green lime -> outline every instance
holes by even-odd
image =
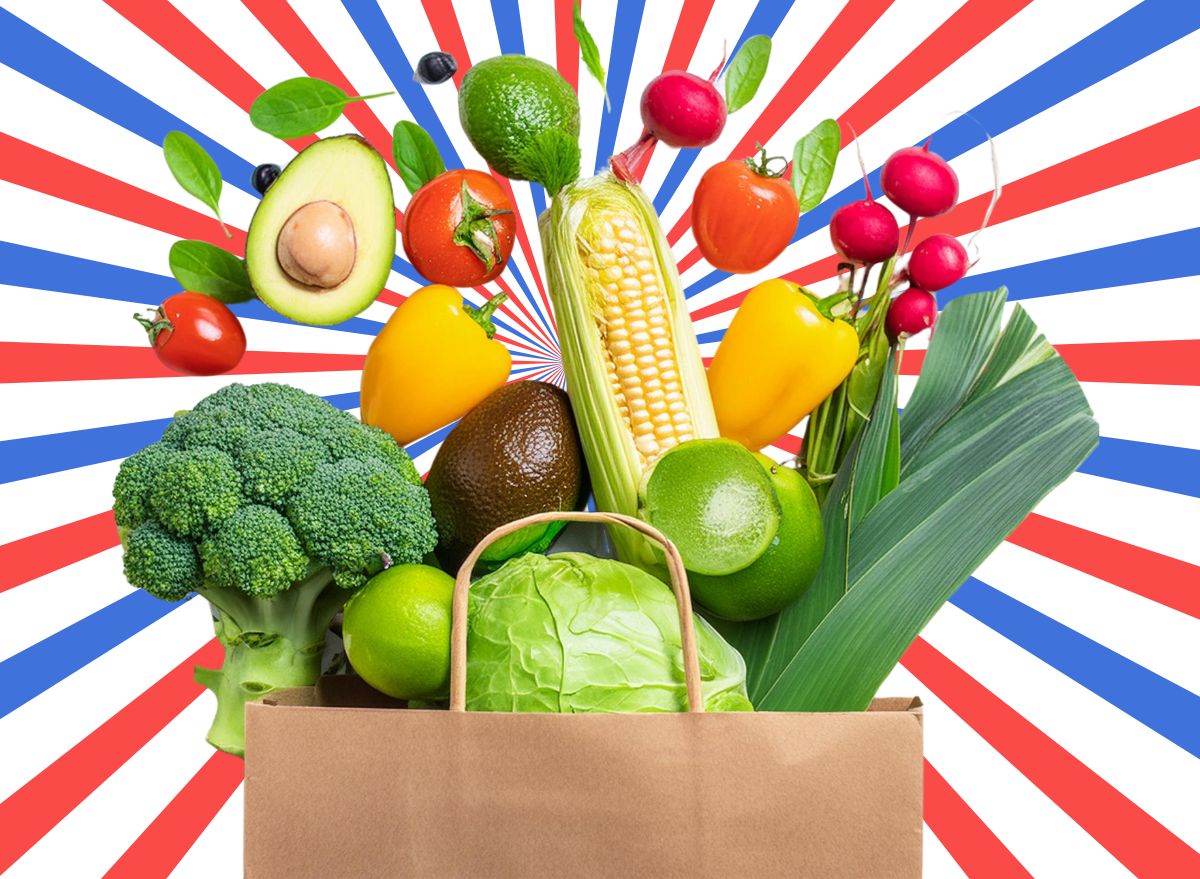
[[[820,509],[811,487],[794,468],[775,464],[767,455],[754,454],[772,479],[782,510],[778,531],[766,551],[747,568],[725,576],[715,577],[697,574],[689,576],[692,595],[698,603],[716,616],[735,621],[757,620],[780,611],[798,599],[813,581],[822,558],[824,539]]]
[[[780,505],[769,474],[742,444],[725,438],[684,441],[667,452],[653,465],[644,487],[643,517],[675,543],[688,570],[711,575],[726,575],[747,567],[762,555],[774,539],[780,523]]]
[[[411,564],[393,566],[375,576],[349,599],[344,610],[343,636],[346,653],[356,672],[372,687],[394,698],[411,699],[440,695],[446,691],[449,674],[451,613],[454,579],[437,568]]]
[[[577,139],[580,130],[578,97],[566,80],[551,66],[539,60],[522,55],[500,55],[475,64],[465,73],[459,92],[459,116],[464,130],[475,149],[498,173],[513,179],[530,179],[524,172],[529,156],[522,162],[522,154],[548,130],[558,129]]]

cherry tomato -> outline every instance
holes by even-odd
[[[214,375],[228,371],[239,363],[246,351],[246,340],[242,326],[231,310],[222,302],[201,293],[186,291],[167,298],[149,317],[134,316],[145,329],[160,361],[170,368],[181,373],[197,375]]]
[[[730,160],[718,163],[705,172],[696,189],[692,207],[692,225],[698,246],[705,259],[717,269],[733,273],[749,273],[763,268],[779,255],[792,239],[799,216],[798,201],[786,177],[773,175],[768,170],[764,151],[758,160]]]
[[[405,213],[402,231],[404,249],[411,263],[428,281],[455,286],[474,286],[493,279],[501,273],[511,253],[515,231],[515,218],[511,202],[494,178],[483,172],[472,170],[451,170],[438,176],[416,191]]]

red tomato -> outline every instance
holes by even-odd
[[[798,202],[788,180],[781,176],[770,176],[761,170],[762,165],[752,165],[750,160],[728,160],[715,165],[705,172],[695,191],[692,209],[692,225],[698,246],[705,259],[717,269],[733,273],[749,273],[763,268],[779,255],[791,240],[799,217]]]
[[[405,252],[417,271],[430,281],[455,286],[475,286],[495,278],[502,272],[512,250],[515,228],[512,203],[495,179],[483,172],[472,170],[454,170],[443,173],[421,187],[414,195],[404,215],[402,234]]]
[[[197,375],[214,375],[228,371],[239,363],[246,350],[246,341],[243,329],[237,318],[225,304],[209,296],[195,292],[185,291],[167,298],[149,318],[134,315],[145,329],[160,361],[170,368],[181,373]]]

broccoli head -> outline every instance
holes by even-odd
[[[125,459],[114,482],[114,514],[125,548],[124,568],[129,583],[165,600],[180,600],[195,591],[214,606],[216,631],[227,651],[221,671],[198,670],[196,677],[218,695],[218,712],[208,740],[223,750],[241,754],[243,738],[242,710],[246,700],[281,687],[311,685],[319,674],[326,628],[349,594],[391,562],[420,562],[437,541],[427,493],[409,456],[387,433],[366,425],[318,397],[288,385],[268,383],[254,385],[230,384],[175,417],[160,440]]]

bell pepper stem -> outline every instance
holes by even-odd
[[[491,319],[496,310],[507,300],[507,292],[501,291],[494,296],[478,309],[466,308],[468,315],[484,330],[489,340],[495,336],[496,328]]]

